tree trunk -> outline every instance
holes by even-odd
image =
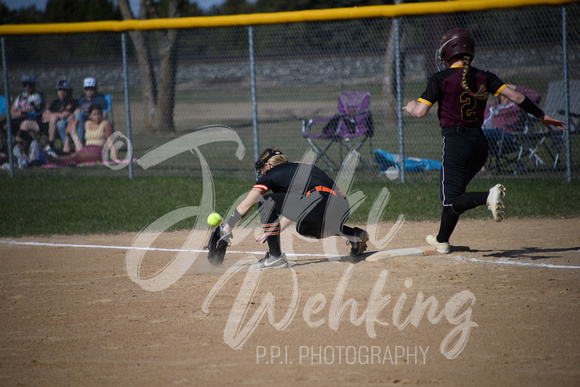
[[[135,48],[141,80],[141,88],[145,104],[145,130],[149,132],[175,132],[174,121],[175,94],[176,78],[177,55],[175,44],[178,33],[178,30],[159,31],[158,38],[160,64],[156,78],[155,65],[151,46],[147,40],[144,32],[134,30],[129,33]],[[140,18],[145,19],[152,17],[159,17],[155,8],[154,3],[149,0],[141,0],[140,9]],[[128,20],[135,19],[129,5],[128,0],[117,0],[123,19]],[[183,0],[169,0],[168,17],[179,17]]]
[[[158,93],[156,106],[152,121],[152,127],[161,132],[175,132],[174,123],[175,91],[176,81],[176,62],[177,53],[175,47],[175,42],[178,34],[178,30],[169,30],[162,41],[162,45],[160,49],[161,62],[159,67],[158,80]]]

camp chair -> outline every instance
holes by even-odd
[[[557,130],[551,131],[543,126],[540,120],[520,110],[520,119],[509,126],[512,132],[507,135],[504,130],[499,139],[487,137],[491,147],[495,147],[495,160],[487,164],[490,171],[505,172],[509,171],[515,175],[525,170],[542,169],[553,171],[559,169],[560,155],[563,148],[565,132]],[[544,106],[545,113],[554,118],[565,120],[563,108],[564,104],[563,83],[557,81],[549,83]],[[580,113],[580,81],[573,81],[570,83],[571,117],[576,108]],[[539,100],[533,102],[540,104]],[[574,129],[569,125],[569,129]]]
[[[516,174],[526,168],[533,162],[536,166],[546,166],[546,164],[538,154],[538,150],[545,140],[546,133],[536,131],[536,119],[522,110],[518,122],[510,124],[500,130],[497,130],[492,137],[489,133],[486,133],[490,147],[490,158],[488,164],[488,169],[493,172],[502,173],[510,172]],[[512,129],[509,133],[507,129]],[[498,132],[502,132],[498,136]]]
[[[302,122],[302,130],[303,136],[309,143],[317,154],[316,162],[322,160],[331,171],[339,170],[343,157],[343,147],[346,155],[352,150],[359,151],[368,139],[372,151],[372,137],[374,133],[374,126],[370,109],[370,93],[363,91],[354,90],[341,93],[338,97],[338,114],[331,117],[307,120],[303,118],[299,118]],[[340,154],[338,164],[330,154],[330,149],[333,144],[337,144]],[[364,166],[368,166],[359,154],[359,159]],[[319,131],[312,130],[316,127]]]
[[[8,110],[5,97],[1,95],[0,96],[0,116],[5,115],[7,114]]]
[[[550,131],[541,124],[540,120],[526,113],[526,117],[520,131],[510,133],[502,132],[499,142],[488,137],[491,146],[496,146],[498,149],[495,161],[488,164],[489,169],[501,173],[509,172],[514,174],[518,174],[526,170],[538,169],[557,170],[563,143],[563,134],[559,131]]]
[[[487,167],[489,171],[499,173],[512,172],[517,169],[518,162],[526,156],[525,150],[530,148],[531,144],[527,141],[532,139],[527,136],[515,136],[530,132],[533,125],[529,115],[514,103],[511,103],[505,106],[498,103],[494,103],[486,108],[486,118],[483,129],[488,141],[490,157],[489,156]],[[541,94],[534,90],[517,85],[516,90],[523,93],[535,103],[539,104],[542,98]]]
[[[551,117],[559,120],[566,121],[565,112],[564,89],[563,81],[554,81],[549,83],[546,98],[545,105],[543,109],[546,114]],[[580,80],[570,80],[569,85],[570,113],[569,111],[570,121],[566,128],[572,132],[578,132],[580,129]]]
[[[546,98],[546,102],[543,110],[550,117],[564,121],[566,121],[565,111],[564,90],[564,85],[563,81],[554,81],[549,83]],[[569,134],[580,134],[580,80],[573,80],[569,82],[569,102],[570,106],[569,117],[566,128]],[[557,169],[560,158],[560,154],[564,147],[566,135],[565,131],[554,130],[547,132],[550,141],[544,145],[551,159],[553,169]]]
[[[532,162],[537,167],[541,166],[549,170],[554,171],[560,169],[561,153],[564,148],[566,132],[558,130],[548,130],[538,119],[530,118],[532,124],[527,132],[517,137],[524,145],[527,145],[527,152],[524,153],[525,157],[519,157],[514,174],[528,167]],[[565,121],[564,98],[564,88],[563,81],[554,81],[549,83],[543,110],[550,117]],[[570,93],[570,122],[568,122],[567,130],[571,133],[578,133],[580,120],[580,80],[570,81],[569,87]]]

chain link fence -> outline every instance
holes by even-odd
[[[441,152],[441,136],[435,108],[421,120],[399,114],[400,106],[420,96],[430,75],[436,71],[435,53],[442,35],[446,30],[459,26],[469,29],[477,41],[473,66],[495,72],[504,82],[533,89],[542,97],[539,103],[551,116],[569,121],[567,134],[534,134],[542,125],[527,118],[522,129],[531,135],[519,138],[497,158],[490,154],[488,167],[477,177],[483,179],[509,178],[577,179],[580,175],[580,91],[580,26],[572,21],[580,20],[580,3],[561,6],[539,6],[463,13],[316,22],[176,30],[175,92],[173,113],[174,131],[154,132],[148,129],[147,115],[152,113],[143,94],[141,75],[133,43],[128,34],[109,32],[76,34],[12,35],[3,38],[5,76],[0,83],[11,97],[11,105],[22,90],[22,75],[35,75],[37,90],[44,94],[46,108],[57,97],[56,82],[64,78],[70,81],[75,99],[83,93],[83,79],[93,76],[98,82],[98,92],[112,96],[112,108],[109,115],[114,131],[121,133],[119,157],[134,162],[108,166],[83,163],[62,167],[50,162],[39,167],[11,170],[14,176],[114,176],[118,177],[169,176],[200,177],[202,163],[208,161],[213,177],[233,179],[252,179],[256,152],[277,145],[292,160],[299,160],[312,146],[302,133],[311,119],[310,133],[322,133],[330,120],[339,113],[338,96],[347,91],[358,90],[369,94],[374,136],[349,138],[343,145],[334,137],[320,140],[319,148],[330,160],[318,160],[318,165],[334,174],[350,147],[356,147],[361,140],[357,180],[387,179],[386,171],[400,168],[401,153],[406,164],[402,178],[407,181],[434,180],[440,175],[437,166]],[[198,129],[216,125],[230,128],[245,150],[241,159],[236,156],[240,143],[219,137],[204,141],[197,151],[179,151],[179,144]],[[163,67],[164,31],[143,32],[159,76]],[[175,149],[170,157],[161,157],[146,168],[139,162],[143,156],[160,150]],[[48,125],[40,120],[41,133],[34,135],[43,148],[49,143]],[[57,135],[52,147],[58,154],[64,144]],[[568,102],[565,97],[564,78],[570,82]],[[3,173],[10,173],[9,164],[3,164]],[[563,40],[563,24],[566,20],[567,36]],[[487,106],[496,101],[491,95]],[[127,153],[130,138],[132,154]],[[12,138],[18,129],[13,127]]]

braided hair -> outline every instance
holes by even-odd
[[[479,100],[487,100],[489,93],[487,92],[485,84],[481,85],[479,89],[476,93],[473,93],[469,86],[469,76],[470,64],[473,58],[471,55],[464,55],[461,59],[463,63],[463,69],[461,85],[470,95]]]

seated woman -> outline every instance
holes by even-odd
[[[486,109],[484,116],[484,121],[482,127],[484,134],[488,139],[490,155],[497,156],[500,154],[500,147],[505,151],[509,152],[517,149],[517,144],[512,134],[524,131],[527,119],[527,113],[516,104],[508,99],[504,96],[500,95],[497,101],[491,104]],[[508,84],[508,87],[521,93],[528,97],[534,103],[539,104],[541,100],[541,95],[535,90],[525,87]]]
[[[85,122],[85,139],[86,145],[83,146],[75,127],[71,130],[71,137],[74,142],[77,152],[70,155],[57,158],[51,158],[51,161],[62,164],[105,161],[103,157],[103,149],[110,150],[111,156],[114,161],[118,161],[116,150],[111,142],[110,137],[113,132],[110,122],[103,119],[103,110],[98,104],[92,104],[89,109],[89,120]]]
[[[35,140],[33,140],[29,132],[20,129],[15,138],[15,145],[13,150],[16,166],[21,169],[31,166],[37,166],[46,163],[46,157],[40,144]]]

